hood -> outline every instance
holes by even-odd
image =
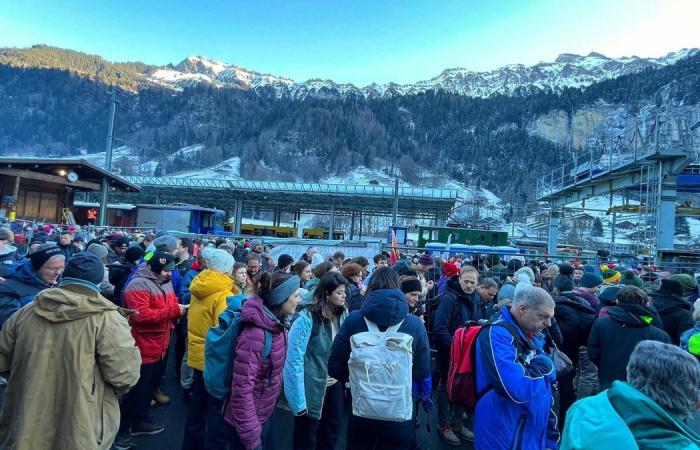
[[[17,251],[17,248],[11,245],[7,244],[6,244],[4,248],[0,253],[0,258],[5,257],[11,255]]]
[[[265,307],[261,298],[257,296],[254,296],[244,301],[241,314],[241,322],[250,323],[258,327],[272,332],[275,331],[279,331],[284,328],[281,322]]]
[[[466,293],[462,289],[459,283],[459,277],[451,277],[447,282],[447,290],[448,290],[459,298],[461,301],[466,302],[468,297]]]
[[[624,304],[617,306],[612,306],[608,308],[608,315],[614,320],[627,326],[634,327],[646,327],[651,325],[654,317],[654,311],[647,307],[636,304]]]
[[[404,295],[400,289],[383,289],[370,292],[365,298],[361,308],[362,315],[375,324],[380,327],[388,327],[396,324],[405,319],[408,315],[408,303]]]
[[[304,287],[306,289],[310,291],[316,288],[320,281],[319,278],[311,278]]]
[[[581,312],[591,313],[595,314],[595,310],[593,309],[588,301],[581,297],[575,292],[569,291],[565,291],[555,298],[556,305],[566,305],[566,306]]]
[[[607,392],[608,399],[615,410],[624,421],[637,442],[656,442],[655,448],[679,448],[681,443],[700,442],[700,435],[694,431],[677,415],[668,411],[646,395],[627,383],[619,381],[614,381],[612,386]],[[679,435],[685,438],[679,440]],[[691,448],[683,445],[682,448]]]
[[[99,295],[98,293],[80,285],[66,285],[60,288],[51,288],[43,291],[36,296],[34,302],[34,312],[39,316],[51,322],[68,322],[84,318],[91,315],[113,310],[118,310],[119,308]]]
[[[662,290],[659,290],[651,295],[654,305],[659,314],[663,314],[677,309],[681,309],[690,311],[691,310],[690,306],[683,298]]]
[[[194,278],[190,286],[190,291],[193,300],[196,299],[201,300],[216,293],[226,293],[230,295],[233,288],[233,280],[229,275],[214,271],[205,269]]]
[[[138,278],[137,277],[149,279],[153,281],[157,284],[161,284],[157,274],[156,275],[144,261],[135,269],[134,278]]]
[[[25,258],[25,259],[8,268],[5,278],[8,279],[13,279],[25,283],[38,286],[48,287],[48,285],[39,278],[37,274],[33,269],[29,258]]]

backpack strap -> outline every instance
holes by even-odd
[[[365,317],[363,317],[368,328],[368,331],[375,333],[382,333],[378,328],[376,324],[370,321]],[[403,320],[398,323],[394,325],[387,328],[384,333],[396,334],[403,323],[405,321]]]
[[[272,335],[270,331],[268,330],[264,330],[265,338],[263,354],[262,356],[264,360],[268,358],[270,356],[272,344]]]

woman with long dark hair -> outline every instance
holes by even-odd
[[[330,272],[323,275],[314,293],[314,301],[300,312],[299,316],[294,321],[289,334],[289,343],[284,371],[284,386],[286,398],[294,417],[294,429],[293,446],[294,450],[334,449],[343,413],[344,384],[328,376],[327,363],[332,343],[347,314],[345,303],[346,295],[346,286],[349,282],[337,272]]]
[[[294,313],[299,300],[299,277],[282,272],[269,273],[264,271],[257,279],[254,290],[255,294],[243,304],[240,320],[241,331],[237,339],[232,372],[231,393],[224,409],[224,420],[233,427],[233,435],[229,443],[232,450],[272,449],[272,443],[268,436],[269,422],[282,387],[281,375],[285,362],[287,343],[286,319]],[[264,358],[266,340],[271,337],[270,351],[268,357]]]

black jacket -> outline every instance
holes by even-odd
[[[458,277],[453,277],[448,280],[445,294],[441,296],[437,310],[435,314],[433,326],[433,337],[437,344],[439,350],[448,352],[456,329],[464,325],[465,322],[471,320],[488,320],[491,315],[489,305],[482,301],[476,290],[470,295],[466,295],[459,284]]]
[[[664,329],[670,337],[673,344],[680,345],[680,337],[683,332],[694,327],[692,319],[691,312],[691,307],[683,298],[662,290],[659,290],[651,294],[653,303],[660,316]]]
[[[587,301],[578,296],[575,292],[568,291],[563,293],[555,299],[555,317],[563,337],[563,342],[560,348],[572,361],[575,364],[577,364],[579,355],[579,347],[587,345],[590,332],[597,314]]]
[[[601,390],[609,388],[615,380],[626,381],[626,367],[631,354],[638,343],[644,340],[653,340],[665,343],[671,343],[670,338],[666,332],[650,324],[654,315],[652,309],[636,304],[625,304],[618,306],[613,306],[608,309],[609,316],[597,319],[593,325],[588,342],[588,355],[590,359],[598,368],[598,376]]]
[[[108,282],[114,286],[114,303],[121,305],[121,294],[130,275],[136,268],[136,265],[127,260],[123,259],[120,263],[114,263],[107,266],[109,271],[108,278]]]
[[[363,298],[360,287],[353,283],[349,283],[346,287],[346,302],[348,306],[348,311],[350,312],[358,310],[362,307],[363,302]]]

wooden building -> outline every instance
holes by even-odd
[[[17,219],[34,220],[49,223],[64,223],[63,212],[64,208],[72,211],[75,192],[83,192],[100,191],[103,180],[108,182],[111,190],[138,192],[140,187],[128,182],[122,178],[81,159],[0,157],[0,206],[5,212],[5,216],[10,216],[10,212],[14,211]]]

